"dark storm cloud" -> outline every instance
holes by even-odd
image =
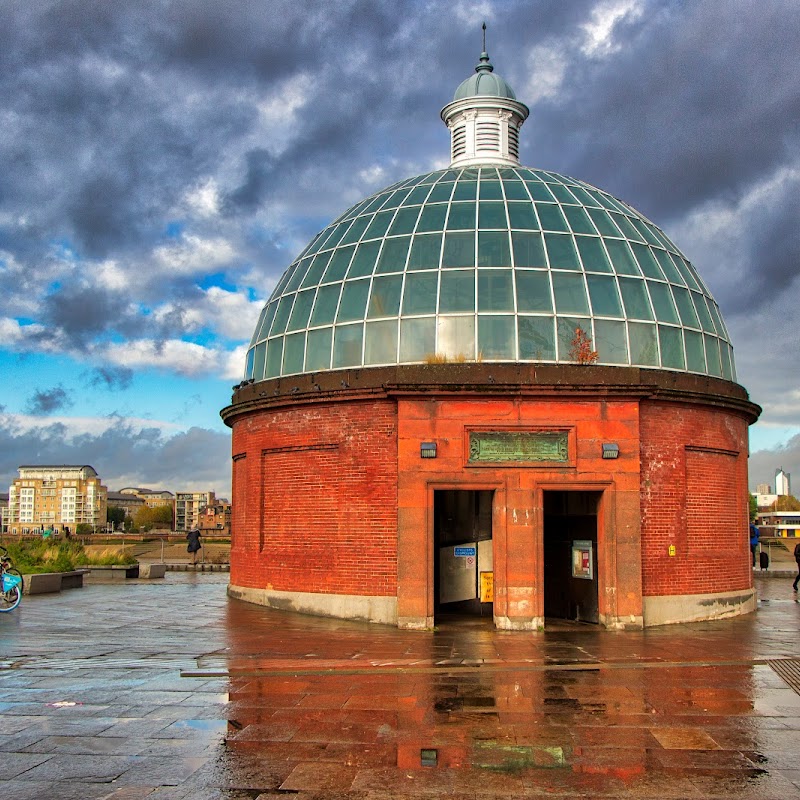
[[[73,402],[66,391],[63,386],[59,385],[49,389],[37,390],[27,403],[27,412],[34,415],[47,415],[71,406]]]
[[[89,386],[105,388],[111,391],[122,391],[129,388],[132,384],[133,378],[133,372],[130,368],[119,367],[101,366],[92,370],[87,376]]]
[[[113,326],[120,330],[125,328],[125,318],[129,313],[127,309],[128,303],[126,297],[119,293],[113,293],[96,286],[70,286],[60,289],[47,296],[43,302],[43,319],[51,326],[62,332],[70,344],[78,348],[84,348],[94,335],[101,333]]]
[[[535,112],[528,131],[529,151],[568,172],[616,193],[660,222],[682,214],[690,207],[714,198],[737,198],[762,175],[769,174],[788,159],[797,158],[800,132],[786,121],[800,119],[800,68],[794,54],[800,33],[800,16],[793,0],[764,3],[706,1],[689,3],[651,1],[639,18],[621,22],[617,36],[622,45],[618,53],[606,58],[573,58],[565,79],[563,92]]]
[[[795,0],[758,4],[741,0],[646,0],[616,23],[609,48],[590,51],[584,27],[607,0],[488,2],[307,2],[244,0],[232,5],[210,0],[144,0],[131,4],[59,0],[39,4],[12,0],[5,5],[0,37],[0,269],[11,315],[45,325],[40,342],[85,350],[111,336],[165,340],[189,332],[205,264],[163,256],[186,245],[183,237],[224,241],[235,255],[212,269],[223,274],[224,283],[266,297],[274,281],[311,236],[365,195],[447,159],[450,141],[437,113],[472,70],[482,45],[480,26],[487,6],[487,47],[497,70],[532,108],[522,134],[523,162],[576,176],[609,190],[646,214],[668,231],[714,204],[748,207],[736,224],[738,255],[737,288],[730,289],[724,263],[708,270],[724,314],[746,308],[755,314],[791,286],[799,265],[797,180],[775,190],[775,196],[747,206],[746,199],[781,170],[799,169],[800,63],[795,56],[800,26]],[[531,54],[549,52],[563,63],[563,76],[554,94],[533,103],[545,65]],[[192,192],[210,181],[222,213],[191,205]],[[97,281],[99,264],[113,265],[116,280]]]
[[[750,487],[753,491],[758,483],[768,483],[774,491],[774,476],[777,468],[782,468],[793,476],[793,492],[794,496],[800,496],[798,488],[800,484],[800,434],[793,437],[783,446],[772,449],[764,449],[751,453],[749,462]]]
[[[754,212],[754,218],[742,222],[750,228],[747,240],[747,262],[750,266],[750,280],[743,286],[729,292],[730,298],[728,306],[735,311],[758,307],[774,296],[784,293],[800,275],[800,192],[775,198],[778,202],[771,207]],[[800,180],[795,188],[800,188]]]
[[[56,424],[21,430],[0,418],[0,486],[7,487],[16,476],[19,464],[91,464],[99,473],[104,483],[112,490],[127,485],[162,485],[175,492],[187,486],[204,485],[225,495],[230,484],[230,435],[201,428],[193,428],[171,437],[156,429],[141,429],[131,426],[122,418],[102,434],[70,437],[64,424]]]

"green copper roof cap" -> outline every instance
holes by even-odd
[[[454,101],[477,96],[486,96],[507,98],[516,100],[516,96],[513,90],[505,80],[494,72],[494,68],[490,61],[488,53],[484,50],[480,56],[479,62],[475,68],[476,74],[468,78],[460,84],[454,95]]]

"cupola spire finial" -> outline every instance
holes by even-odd
[[[529,113],[527,106],[517,100],[513,91],[506,81],[495,73],[486,49],[486,21],[481,24],[483,48],[474,74],[461,83],[454,94],[453,101],[443,108],[441,114],[442,119],[451,131],[451,166],[457,167],[491,163],[510,166],[519,165],[519,129]]]
[[[479,61],[475,68],[476,72],[480,73],[483,72],[492,72],[494,68],[490,61],[489,56],[486,50],[486,24],[484,21],[482,25],[483,37],[483,49],[480,56]]]

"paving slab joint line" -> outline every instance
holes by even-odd
[[[323,668],[312,669],[307,666],[308,662],[303,660],[303,667],[293,669],[282,663],[280,667],[272,669],[268,667],[257,669],[180,670],[180,678],[235,678],[269,676],[332,675],[356,675],[368,672],[372,674],[389,674],[396,673],[415,674],[481,672],[503,672],[511,670],[525,672],[617,670],[634,669],[710,668],[733,666],[761,666],[770,664],[770,659],[762,659],[669,662],[659,661],[599,662],[595,664],[532,664],[524,662],[506,662],[501,665],[452,665],[433,667],[413,667],[398,665],[393,667],[364,665],[358,668],[339,668],[327,666]],[[353,663],[344,660],[342,665]]]

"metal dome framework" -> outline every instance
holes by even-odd
[[[247,353],[245,379],[258,381],[282,376],[346,368],[443,361],[574,363],[574,335],[579,327],[590,338],[599,364],[650,367],[736,379],[732,348],[718,306],[691,264],[659,228],[616,198],[588,184],[558,174],[521,167],[482,166],[437,171],[399,182],[355,205],[318,234],[282,276],[261,313]]]

